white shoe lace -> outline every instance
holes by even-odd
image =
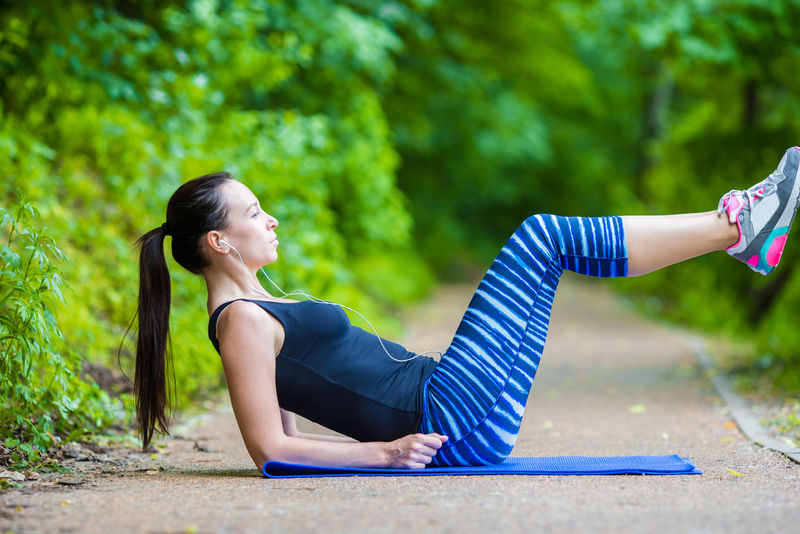
[[[746,200],[751,209],[754,204],[755,200],[771,195],[777,191],[777,185],[773,180],[773,174],[770,174],[767,178],[746,190],[738,190],[734,189],[723,195],[719,202],[717,213],[722,214],[727,208],[731,196],[735,193],[740,193]]]

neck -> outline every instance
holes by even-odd
[[[210,268],[204,273],[208,294],[207,306],[210,315],[221,303],[240,298],[249,298],[258,299],[266,296],[273,297],[270,293],[266,291],[257,278],[256,271],[245,270],[246,282],[243,276],[241,265],[225,266],[221,268]],[[264,292],[264,295],[252,289],[257,289]]]

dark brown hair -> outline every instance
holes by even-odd
[[[219,172],[190,180],[179,187],[169,200],[165,224],[146,233],[137,240],[140,250],[140,277],[138,307],[138,330],[134,385],[139,433],[142,440],[142,449],[147,449],[157,425],[161,434],[168,434],[169,422],[165,412],[167,406],[166,373],[167,361],[172,370],[171,349],[167,350],[169,342],[169,320],[171,297],[170,279],[164,251],[164,240],[167,235],[172,236],[172,253],[177,263],[193,273],[200,274],[208,267],[208,259],[202,251],[202,239],[208,231],[225,229],[228,225],[227,206],[220,191],[220,185],[234,178],[226,172]],[[174,393],[174,369],[172,384]]]

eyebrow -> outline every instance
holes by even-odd
[[[258,206],[258,202],[256,201],[248,206],[245,211],[246,212],[250,211],[250,209],[251,209]]]

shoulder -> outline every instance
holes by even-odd
[[[238,320],[247,321],[258,321],[268,315],[259,305],[253,302],[242,300],[236,300],[223,309],[218,319],[220,321]]]
[[[255,303],[246,301],[238,300],[227,306],[220,314],[217,321],[217,336],[222,343],[224,337],[231,333],[235,335],[246,332],[251,339],[262,339],[274,336],[277,320]]]

